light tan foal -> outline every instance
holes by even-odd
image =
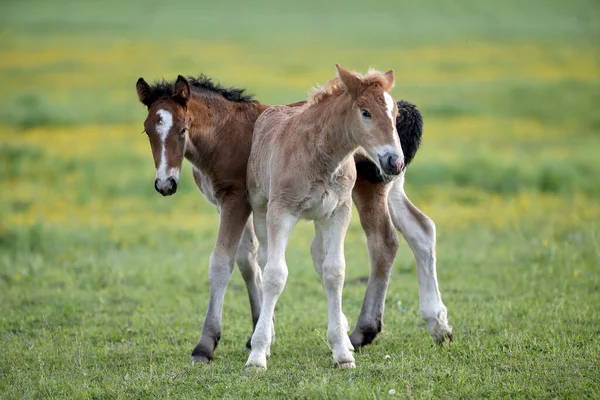
[[[313,219],[316,233],[313,245],[321,256],[314,257],[315,267],[321,278],[328,301],[328,324],[327,339],[333,351],[334,364],[340,367],[354,367],[353,347],[348,336],[348,323],[342,311],[342,293],[345,271],[343,242],[351,216],[351,196],[356,176],[354,153],[361,146],[380,169],[389,175],[398,175],[403,168],[403,156],[396,128],[397,105],[389,94],[394,84],[393,70],[384,74],[374,71],[363,77],[337,66],[338,78],[334,79],[324,88],[314,94],[305,106],[292,108],[283,106],[269,108],[259,117],[255,125],[252,148],[249,159],[247,184],[249,199],[253,209],[255,230],[261,245],[260,262],[263,266],[263,298],[259,319],[251,341],[252,349],[245,367],[266,368],[273,330],[273,315],[276,303],[285,285],[288,273],[285,258],[285,251],[291,231],[299,219]]]

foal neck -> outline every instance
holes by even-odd
[[[188,126],[188,133],[186,137],[186,150],[185,157],[193,164],[202,170],[210,168],[209,164],[223,153],[239,150],[243,151],[243,146],[247,147],[249,152],[254,124],[258,117],[268,106],[255,102],[235,102],[227,100],[221,96],[208,93],[193,93],[188,104],[189,121]]]
[[[352,101],[350,95],[345,92],[341,92],[326,99],[322,100],[319,104],[313,105],[307,116],[312,123],[321,128],[313,130],[314,138],[314,146],[319,163],[322,167],[324,173],[335,174],[338,169],[348,158],[352,157],[354,153],[359,147],[359,143],[353,132],[352,125]]]

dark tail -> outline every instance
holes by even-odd
[[[398,113],[396,120],[396,126],[400,139],[401,145],[405,160],[405,165],[408,166],[415,156],[418,149],[420,147],[423,129],[423,119],[421,113],[414,104],[403,100],[397,101]]]
[[[398,111],[398,115],[396,121],[397,132],[398,132],[405,161],[405,165],[408,166],[414,158],[419,147],[420,147],[423,127],[423,121],[421,113],[414,104],[403,100],[397,101]],[[384,175],[374,163],[366,158],[356,162],[357,173],[372,183],[378,183],[391,180],[395,177]]]

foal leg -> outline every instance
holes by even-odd
[[[315,224],[315,235],[311,243],[310,249],[314,267],[320,278],[323,285],[323,264],[325,259],[324,238],[325,237],[319,224]],[[346,317],[342,312],[342,318],[344,330],[346,332],[348,332],[349,328],[348,322]]]
[[[325,257],[325,251],[323,247],[323,234],[320,230],[319,225],[315,224],[315,236],[311,242],[310,249],[314,267],[322,282],[323,280],[323,272],[322,268]]]
[[[267,262],[268,256],[267,224],[266,220],[267,210],[257,207],[257,209],[253,211],[253,217],[254,231],[258,240],[259,244],[258,253],[258,261],[260,268],[263,273]]]
[[[393,264],[398,250],[399,244],[397,233],[392,224],[387,204],[387,192],[390,185],[383,183],[373,184],[364,179],[359,178],[354,186],[353,199],[357,207],[360,218],[361,225],[366,235],[371,267],[370,274],[363,303],[356,327],[350,336],[352,344],[357,348],[371,343],[382,328],[385,301],[388,284]]]
[[[267,263],[268,255],[267,224],[266,217],[267,213],[266,206],[264,207],[257,206],[253,211],[253,216],[254,230],[258,239],[259,244],[258,253],[258,260],[261,271],[264,276],[264,269]],[[275,335],[274,324],[272,324],[271,335],[271,344],[275,343]],[[250,336],[247,346],[247,351],[251,350],[251,338]],[[270,355],[270,346],[266,352],[268,358]],[[260,294],[261,303],[263,293],[261,287]]]
[[[268,259],[263,272],[263,300],[259,319],[251,341],[252,349],[246,364],[247,369],[253,367],[266,370],[267,365],[266,360],[272,338],[274,309],[277,301],[284,288],[287,279],[288,271],[285,259],[285,250],[292,230],[298,219],[294,215],[280,211],[276,204],[270,204],[266,219],[268,230]]]
[[[254,231],[252,215],[246,223],[236,256],[236,261],[247,288],[249,298],[254,331],[259,317],[262,298],[262,273],[258,263],[258,251],[259,243]],[[251,335],[246,344],[246,350],[250,352],[250,347]]]
[[[347,321],[342,311],[342,293],[345,275],[344,240],[351,216],[351,202],[348,201],[337,209],[331,217],[324,221],[314,221],[318,231],[322,231],[322,241],[325,254],[322,266],[322,281],[328,301],[328,325],[327,336],[328,342],[333,350],[333,359],[335,366],[342,367],[355,368],[355,360],[352,353],[354,349],[347,334]]]
[[[207,312],[203,323],[201,336],[199,341],[192,353],[192,362],[207,362],[213,358],[214,351],[218,344],[221,334],[222,309],[226,289],[233,270],[236,253],[244,227],[250,214],[250,208],[244,195],[230,195],[221,202],[219,230],[216,243],[209,262],[209,274],[210,294]]]
[[[388,203],[394,225],[402,234],[411,249],[416,260],[418,274],[420,309],[421,314],[428,326],[432,339],[437,343],[443,343],[446,338],[452,341],[452,329],[448,324],[446,307],[442,301],[437,282],[435,244],[436,246],[435,223],[411,203],[404,191],[404,175],[394,181],[388,196]]]

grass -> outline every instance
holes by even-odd
[[[0,393],[6,398],[600,398],[600,201],[600,120],[597,114],[600,79],[598,5],[591,1],[478,2],[462,0],[450,3],[383,2],[379,7],[356,3],[305,2],[264,4],[227,4],[111,2],[98,7],[83,3],[3,2],[0,6],[0,344]],[[326,299],[309,257],[310,224],[300,223],[295,231],[288,250],[289,280],[277,308],[277,338],[266,374],[246,374],[244,345],[251,327],[247,296],[239,273],[235,271],[226,296],[223,337],[212,364],[190,366],[188,357],[198,337],[208,298],[207,263],[216,236],[217,212],[197,193],[187,164],[176,196],[164,200],[153,191],[154,167],[146,138],[140,133],[145,112],[135,96],[134,83],[140,75],[149,80],[204,72],[228,84],[246,87],[264,102],[275,104],[303,99],[311,85],[333,77],[335,62],[364,72],[370,65],[395,69],[399,80],[393,96],[417,102],[425,116],[424,144],[407,173],[407,191],[412,200],[438,224],[438,279],[456,339],[451,347],[434,346],[419,316],[415,264],[405,244],[396,259],[386,303],[385,328],[374,344],[356,353],[357,370],[334,370],[326,340]],[[364,238],[355,214],[346,241],[347,278],[344,290],[344,309],[352,326],[360,310],[369,266]]]

